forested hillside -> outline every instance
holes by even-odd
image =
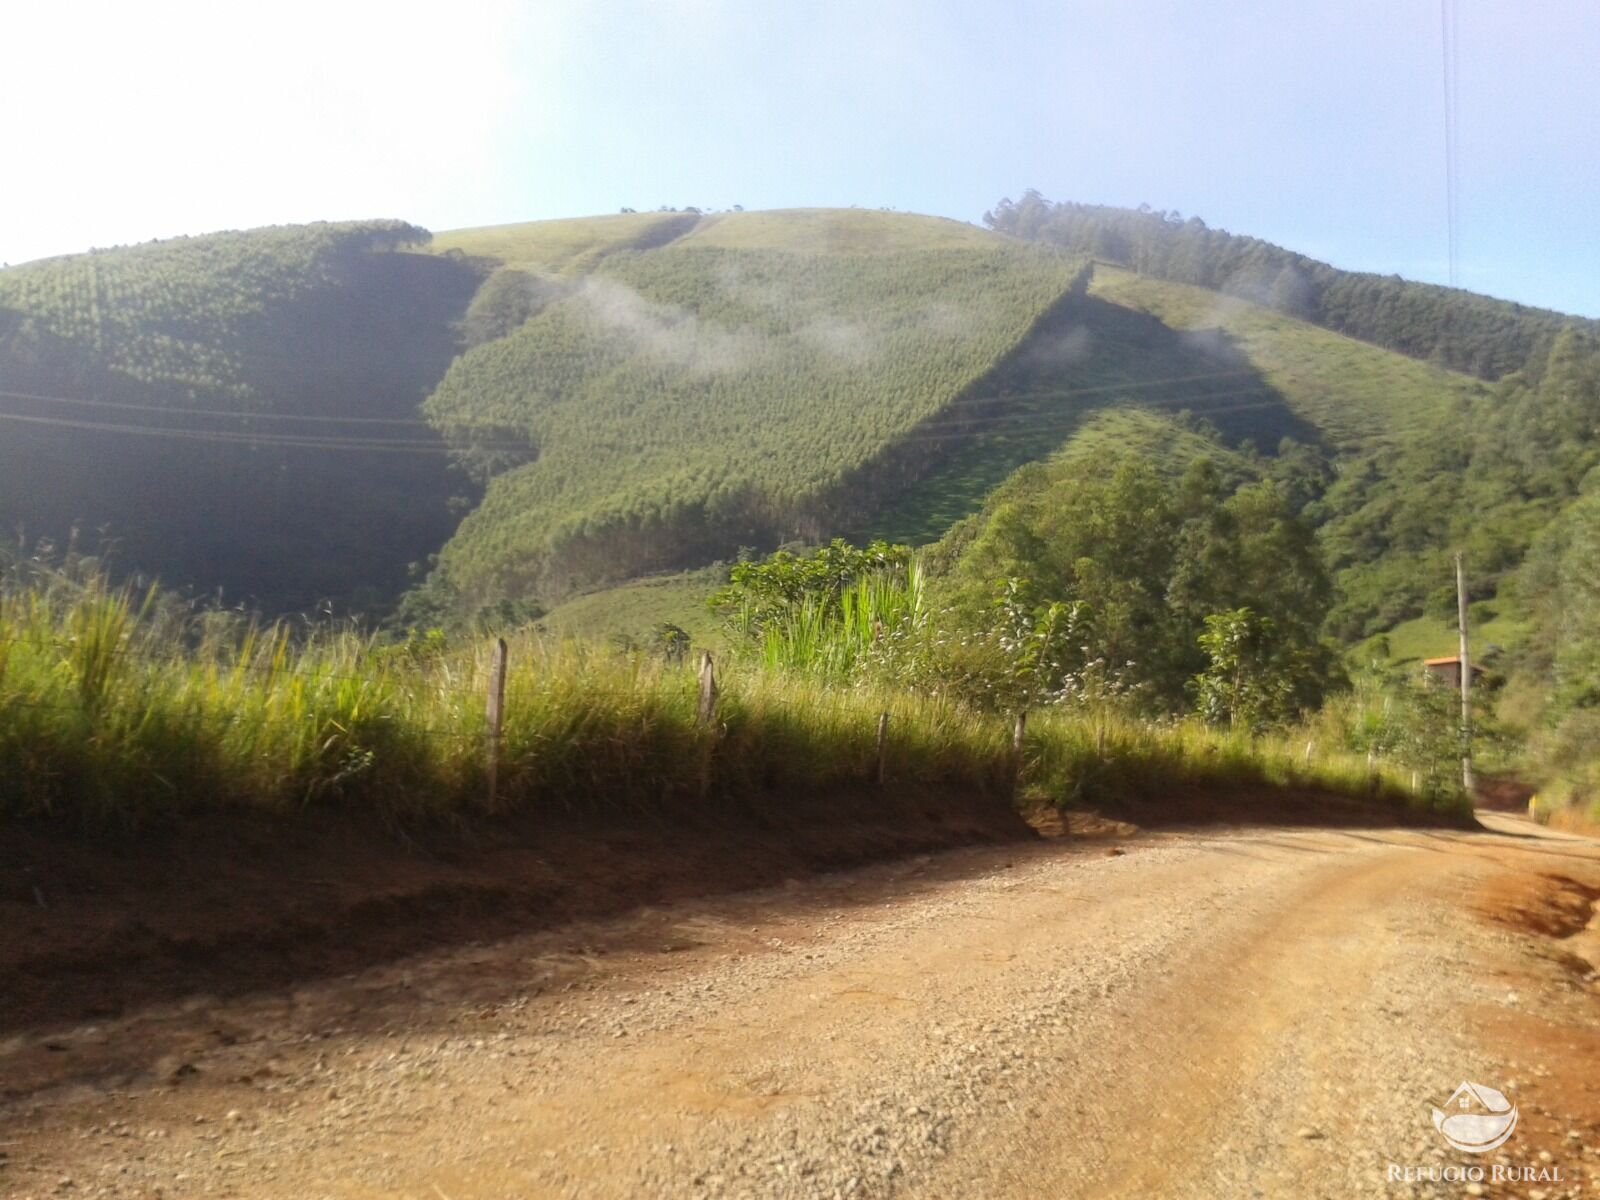
[[[1531,618],[1532,633],[1523,650],[1521,665],[1525,680],[1545,681],[1549,694],[1535,734],[1535,749],[1554,772],[1592,797],[1600,795],[1600,568],[1600,470],[1591,470],[1583,485],[1580,497],[1540,533],[1515,581],[1514,594]]]
[[[1087,288],[1073,261],[1039,257],[971,226],[897,214],[805,210],[785,213],[637,214],[440,235],[437,245],[495,267],[467,314],[468,346],[426,408],[476,476],[488,481],[487,496],[443,553],[434,591],[457,609],[530,593],[548,605],[584,589],[658,570],[690,567],[789,539],[820,540],[838,533],[927,543],[979,507],[1010,472],[1069,443],[1087,415],[1128,404],[1206,418],[1226,446],[1248,442],[1271,454],[1286,437],[1331,459],[1392,445],[1438,422],[1485,387],[1471,377],[1407,358],[1238,298],[1099,265]]]
[[[406,564],[435,550],[455,523],[446,501],[462,485],[448,473],[444,447],[415,411],[454,353],[456,321],[479,283],[478,271],[462,260],[403,252],[427,239],[427,232],[394,220],[278,228],[195,237],[35,262],[0,271],[0,522],[28,548],[46,540],[60,548],[77,528],[79,548],[95,554],[109,547],[116,566],[158,574],[166,582],[280,610],[335,597],[344,603],[372,601],[404,585]]]
[[[471,600],[530,591],[554,601],[583,586],[729,556],[740,546],[822,538],[867,514],[944,452],[940,439],[917,439],[917,429],[957,406],[984,399],[987,380],[1070,289],[1082,266],[1072,258],[1013,245],[953,223],[865,214],[896,233],[874,241],[817,239],[792,250],[785,234],[797,227],[802,245],[820,223],[763,220],[764,214],[741,214],[660,249],[613,249],[584,277],[506,336],[473,346],[455,362],[425,410],[488,485],[486,496],[442,554],[442,569],[450,588]],[[522,442],[521,463],[503,447]]]
[[[1031,191],[1019,201],[1002,201],[986,218],[991,227],[1019,238],[1062,246],[1124,267],[1097,266],[1092,296],[1156,317],[1171,329],[1224,340],[1239,352],[1312,428],[1337,475],[1309,510],[1341,584],[1329,631],[1346,640],[1372,635],[1429,611],[1444,612],[1450,601],[1450,556],[1460,548],[1473,565],[1474,596],[1494,598],[1544,525],[1574,499],[1582,476],[1597,461],[1599,323],[1450,289],[1336,269],[1254,238],[1240,237],[1173,214],[1048,201]],[[1450,366],[1492,382],[1478,383],[1440,367]],[[1397,352],[1375,356],[1362,342]]]
[[[1544,353],[1558,332],[1575,322],[1598,334],[1600,324],[1463,291],[1372,274],[1344,271],[1264,241],[1209,228],[1201,218],[1157,211],[1049,201],[1031,189],[1018,201],[1002,200],[984,219],[992,229],[1028,240],[1041,241],[1126,266],[1142,274],[1238,297],[1396,351],[1492,379],[1520,369]]]

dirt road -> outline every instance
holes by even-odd
[[[424,957],[307,987],[225,1000],[202,997],[95,1026],[14,1036],[1,1044],[0,1191],[8,1195],[318,1197],[926,1197],[1506,1195],[1557,1197],[1600,1194],[1599,845],[1490,815],[1491,833],[1246,830],[966,850]],[[1519,1126],[1501,1150],[1478,1158],[1448,1148],[1429,1118],[1464,1079],[1499,1088],[1519,1107]],[[1429,1179],[1476,1164],[1484,1178]]]

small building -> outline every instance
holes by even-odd
[[[1423,670],[1428,677],[1457,690],[1460,685],[1459,657],[1455,655],[1443,657],[1431,658],[1423,660]],[[1484,668],[1474,663],[1469,666],[1475,683],[1484,672]]]

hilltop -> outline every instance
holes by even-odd
[[[435,590],[459,608],[531,592],[547,603],[655,571],[697,567],[740,550],[843,534],[927,543],[979,508],[1012,471],[1069,445],[1087,416],[1126,404],[1206,419],[1222,447],[1248,442],[1271,454],[1286,437],[1335,459],[1402,444],[1487,389],[1482,381],[1248,300],[1098,261],[1042,255],[1038,242],[937,218],[855,210],[796,210],[770,213],[639,213],[441,233],[433,252],[468,256],[489,273],[467,319],[469,345],[424,409],[487,484],[485,499],[443,550]]]

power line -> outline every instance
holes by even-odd
[[[177,416],[196,416],[205,418],[319,423],[366,424],[431,427],[431,423],[421,418],[395,418],[317,414],[297,414],[242,410],[220,410],[133,403],[81,397],[69,397],[0,390],[0,398],[120,410],[146,412]]]
[[[280,435],[115,424],[0,412],[0,421],[132,436],[149,436],[226,445],[365,453],[453,454],[456,449],[440,441]],[[959,440],[989,433],[1021,433],[1032,427],[1042,431],[1080,413],[1064,412],[1002,413],[928,420],[904,432],[895,441]],[[1276,399],[1221,406],[1212,402],[1233,399],[1234,395],[1212,395],[1136,400],[1137,409],[1189,410],[1201,417],[1242,411],[1288,407]],[[1089,394],[1132,391],[1125,386],[989,397],[990,401],[1009,400],[1069,399]],[[473,449],[527,452],[529,443],[475,443]],[[1244,394],[1259,397],[1260,390]]]
[[[1444,101],[1445,167],[1448,277],[1451,287],[1458,286],[1459,238],[1459,26],[1456,0],[1440,0]]]
[[[322,437],[304,435],[259,434],[241,431],[187,429],[169,426],[125,425],[14,413],[0,413],[0,421],[97,432],[250,446],[421,454],[453,454],[455,449],[439,439],[392,439],[349,437]],[[475,448],[527,452],[529,443],[478,443]]]
[[[196,416],[204,418],[298,422],[370,424],[438,428],[433,422],[420,418],[347,417],[326,414],[303,414],[188,408],[122,402],[88,397],[73,397],[12,391],[0,389],[0,397],[26,401],[154,413],[166,416]],[[1004,400],[1020,400],[1084,395],[1252,376],[1257,373],[1246,368],[1224,371],[1131,381],[1070,389],[978,397],[956,397],[947,407]],[[472,424],[448,422],[447,429],[487,428],[505,430],[505,423]]]

